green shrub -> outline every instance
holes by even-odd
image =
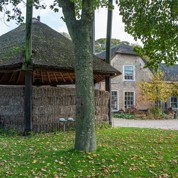
[[[161,108],[157,106],[154,106],[150,108],[147,115],[148,119],[160,119],[158,120],[165,119],[171,119],[169,115],[163,112]]]
[[[161,116],[162,112],[160,108],[161,107],[156,106],[152,106],[154,107],[151,107],[149,111],[152,115],[157,117]]]
[[[134,119],[135,117],[136,116],[132,114],[118,113],[114,113],[113,116],[115,118],[119,118],[130,119]]]

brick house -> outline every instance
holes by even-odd
[[[153,74],[149,68],[144,68],[146,61],[135,53],[132,47],[126,44],[122,43],[118,45],[111,48],[111,65],[117,69],[117,70],[121,71],[122,75],[116,77],[111,80],[111,96],[112,102],[111,106],[114,113],[122,109],[124,110],[133,106],[140,110],[145,110],[151,107],[151,103],[143,101],[141,98],[139,90],[137,83],[143,81],[150,81],[153,75]],[[171,81],[173,78],[174,82],[178,82],[178,65],[172,66],[169,67],[164,64],[160,64],[160,69],[165,73],[165,77],[167,81]],[[173,96],[172,97],[168,99],[167,107],[171,107],[178,108],[178,98]],[[97,54],[97,56],[105,60],[106,52],[104,51],[102,52]],[[105,84],[106,83],[102,82],[98,85],[98,88],[104,90],[105,88]]]

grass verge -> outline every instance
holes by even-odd
[[[98,147],[96,153],[87,153],[78,152],[73,150],[74,140],[74,132],[67,132],[63,133],[59,132],[53,133],[35,135],[27,137],[0,135],[0,177],[46,177],[65,177],[69,178],[78,177],[106,177],[110,178],[119,177],[157,177],[161,178],[166,177],[178,177],[178,131],[165,130],[126,128],[116,128],[97,131],[97,141]]]

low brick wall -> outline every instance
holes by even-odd
[[[32,111],[33,131],[36,132],[44,131],[46,132],[58,129],[62,128],[61,127],[60,123],[57,122],[58,118],[62,117],[66,118],[71,117],[75,118],[75,102],[76,104],[75,95],[75,89],[71,88],[49,87],[33,87],[32,94],[32,101],[33,105],[32,107]],[[24,130],[24,87],[12,86],[0,86],[0,127],[7,129],[14,129],[20,131],[20,132]],[[103,122],[108,121],[108,105],[109,93],[105,91],[95,90],[96,119],[97,122]]]

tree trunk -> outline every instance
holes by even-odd
[[[82,1],[82,11],[81,18],[77,20],[75,15],[75,5],[73,1],[67,0],[58,0],[59,6],[62,7],[67,27],[71,36],[73,43],[74,48],[75,64],[75,75],[76,97],[76,128],[75,149],[80,150],[86,152],[91,152],[96,150],[96,145],[95,124],[95,112],[94,91],[93,68],[93,54],[92,43],[93,45],[92,37],[93,15],[93,0],[86,0]]]
[[[96,149],[95,123],[95,111],[94,92],[93,69],[93,64],[92,41],[92,23],[87,25],[83,24],[81,29],[81,25],[79,22],[77,30],[73,31],[73,39],[75,58],[75,62],[76,94],[76,129],[75,150],[81,150],[86,152],[95,151]]]

